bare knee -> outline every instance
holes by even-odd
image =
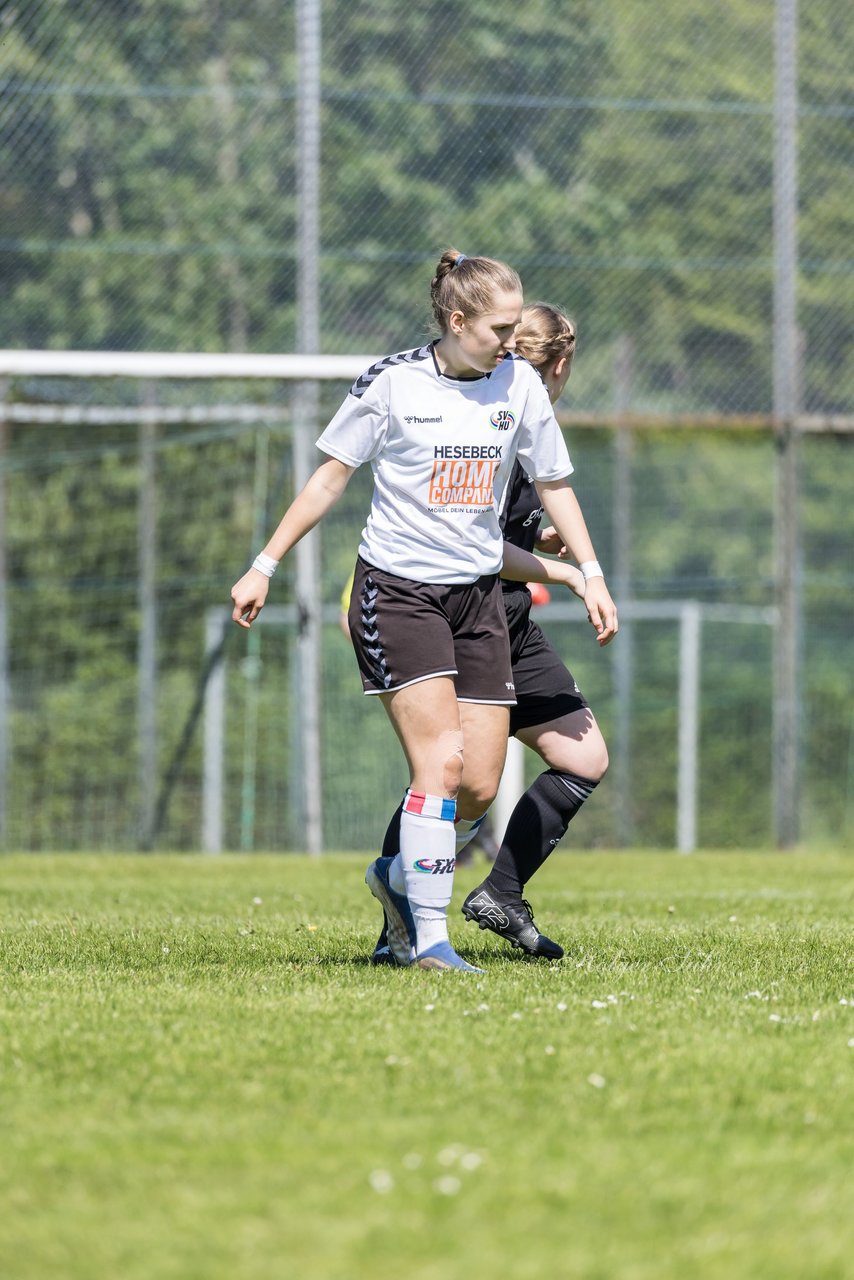
[[[484,776],[477,779],[471,779],[465,776],[457,797],[457,816],[469,820],[473,820],[483,815],[492,804],[497,793],[499,778],[491,779]]]
[[[426,768],[428,777],[435,780],[428,783],[429,789],[439,785],[446,795],[452,799],[456,797],[461,785],[463,773],[463,735],[461,730],[457,729],[440,733],[429,750]]]
[[[559,763],[553,763],[549,760],[550,767],[575,774],[592,782],[598,782],[604,777],[609,765],[609,758],[607,748],[603,740],[579,744],[573,744],[573,749],[558,754],[562,757]]]
[[[607,746],[598,725],[589,710],[585,709],[567,717],[561,721],[518,731],[518,738],[537,753],[549,768],[563,772],[572,773],[594,782],[600,781],[608,770],[609,760]]]
[[[457,797],[461,786],[463,769],[463,761],[461,756],[453,756],[445,762],[443,770],[443,780],[445,789],[449,797],[453,799]]]
[[[583,771],[579,770],[582,775],[592,781],[600,781],[605,775],[609,766],[609,755],[605,741],[601,738],[598,746],[591,745],[591,750],[588,763]]]

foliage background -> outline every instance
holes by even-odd
[[[632,462],[632,596],[767,605],[773,597],[774,444],[743,426],[771,409],[773,74],[774,5],[768,0],[666,0],[655,6],[596,0],[401,4],[401,0],[323,1],[321,340],[324,352],[383,352],[417,344],[428,333],[427,283],[445,245],[507,257],[521,269],[527,292],[563,304],[580,323],[579,358],[564,404],[573,410],[569,439],[581,497],[602,561],[614,564],[614,432],[580,429],[621,409],[652,416],[708,415],[709,431],[644,430],[635,437]],[[36,0],[0,6],[0,347],[287,352],[298,345],[295,175],[297,70],[294,3],[248,0],[238,12],[212,0]],[[5,843],[15,848],[133,847],[137,842],[138,443],[126,425],[14,426],[16,404],[138,405],[141,387],[18,378],[5,389],[10,410],[5,457],[12,722],[11,800]],[[160,405],[187,408],[187,420],[161,428],[158,444],[158,730],[163,776],[198,692],[205,612],[217,605],[292,492],[288,389],[276,385],[158,386]],[[799,12],[799,308],[804,412],[849,417],[854,409],[852,136],[854,40],[841,5],[819,0]],[[854,719],[851,707],[851,437],[828,435],[803,440],[803,835],[818,842],[851,830],[854,807]],[[711,844],[763,843],[770,838],[771,637],[762,629],[715,626],[705,630],[700,839]],[[324,641],[326,839],[338,847],[371,846],[404,780],[383,718],[359,702],[352,659],[333,621],[369,495],[362,476],[323,533],[321,594],[331,614]],[[229,636],[228,841],[269,848],[301,847],[292,634],[272,629],[259,639],[264,695],[255,719],[242,637]],[[672,626],[637,624],[632,819],[638,841],[663,845],[673,840],[675,637]],[[615,722],[613,656],[598,654],[580,622],[554,632],[608,734]],[[165,847],[197,847],[200,756],[194,737],[158,838]],[[283,426],[263,428],[242,418],[194,427],[189,405],[252,402],[281,410]],[[576,841],[611,844],[618,829],[608,786],[599,789]],[[270,460],[260,511],[251,481],[259,448]],[[347,387],[326,387],[321,411],[332,411]],[[287,572],[276,578],[278,602],[293,599]]]

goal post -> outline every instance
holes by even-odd
[[[242,469],[252,438],[240,433],[278,432],[289,485],[306,472],[327,405],[378,358],[374,353],[348,355],[0,350],[0,434],[8,443],[0,475],[0,541],[5,547],[4,522],[11,530],[8,571],[0,573],[0,759],[8,761],[0,785],[0,832],[5,824],[11,841],[30,838],[8,780],[16,772],[15,742],[10,730],[16,716],[23,722],[23,706],[10,675],[22,676],[27,700],[37,658],[9,645],[16,627],[11,605],[21,588],[15,557],[30,565],[39,559],[22,552],[15,512],[23,508],[24,477],[35,467],[57,475],[76,447],[77,431],[50,439],[69,439],[46,460],[21,428],[81,428],[82,448],[88,459],[114,452],[127,460],[121,491],[131,498],[125,518],[128,593],[137,590],[122,624],[130,634],[129,612],[137,611],[136,704],[126,771],[137,780],[125,789],[140,800],[142,836],[158,789],[154,773],[165,753],[164,715],[157,724],[149,713],[157,696],[165,697],[166,673],[157,663],[158,631],[166,605],[158,591],[158,559],[165,560],[172,531],[180,527],[182,513],[172,492],[165,512],[170,450],[183,443],[201,462],[191,480],[207,481],[203,459],[207,444],[228,438],[249,443],[235,451]],[[737,607],[683,599],[635,601],[629,581],[623,584],[618,603],[623,621],[638,621],[660,608],[678,626],[680,683],[674,693],[679,725],[677,809],[674,825],[674,847],[688,850],[696,844],[698,800],[696,734],[700,713],[697,682],[704,628],[713,619],[773,625],[774,609],[755,605],[735,617]],[[295,548],[293,606],[299,619],[294,646],[301,667],[295,686],[304,697],[306,712],[294,725],[295,748],[306,790],[313,798],[322,795],[321,678],[316,661],[324,607],[317,595],[317,530]],[[728,448],[752,447],[758,431],[772,441],[773,420],[692,420],[668,415],[585,413],[559,413],[563,425],[619,431],[676,428],[694,439],[721,439],[734,426]],[[849,436],[854,427],[851,416],[798,415],[792,419],[792,432],[803,442],[818,435]],[[597,540],[606,548],[615,499],[604,468],[590,482],[602,505],[593,509]],[[325,843],[321,811],[307,806],[301,828],[309,851],[318,853]],[[247,522],[237,520],[225,560],[238,548],[238,562],[251,551]],[[356,516],[350,509],[341,523],[341,545],[353,543]],[[518,790],[519,760],[512,760],[516,783],[503,789],[500,805],[506,807]],[[781,499],[770,491],[762,518],[772,519]],[[226,484],[251,486],[251,475],[231,472]],[[104,504],[101,530],[113,537],[111,508]],[[157,555],[134,556],[154,535]],[[299,396],[300,385],[318,387],[318,398]],[[618,717],[609,733],[616,748],[622,731]],[[772,583],[764,599],[780,601],[779,584]],[[136,501],[136,543],[127,535]],[[620,803],[617,769],[608,789]],[[133,462],[146,482],[134,491]],[[558,622],[555,604],[538,616]],[[208,579],[212,583],[224,561],[221,554]],[[52,681],[46,667],[38,668],[37,680]],[[773,757],[769,766],[777,786],[778,760]],[[223,486],[222,477],[211,473],[210,487]],[[80,826],[80,840],[89,833],[88,817]],[[581,450],[595,433],[582,431]],[[219,597],[210,590],[204,608]],[[216,844],[209,827],[205,845]],[[102,438],[94,428],[109,428]]]
[[[298,388],[324,381],[351,382],[378,358],[374,355],[342,355],[18,350],[4,349],[0,351],[0,400],[6,402],[8,379],[136,380],[148,386],[173,381],[288,381]],[[88,405],[82,415],[77,406],[9,404],[0,406],[0,427],[6,421],[47,425],[82,421],[106,424],[118,421],[139,427],[147,443],[140,453],[148,457],[144,490],[140,495],[140,547],[145,547],[145,578],[150,590],[141,593],[137,691],[138,735],[139,846],[149,845],[157,790],[156,768],[157,744],[153,716],[157,677],[153,654],[156,639],[156,608],[150,586],[156,574],[152,513],[156,504],[156,474],[151,465],[152,430],[163,421],[203,420],[220,417],[158,407],[151,395],[137,408]],[[317,659],[319,636],[315,588],[318,571],[316,535],[312,532],[298,544],[294,554],[296,569],[295,608],[300,621],[298,648],[300,669],[299,683],[304,711],[298,722],[299,753],[304,781],[302,823],[307,851],[316,855],[324,848],[321,814],[321,746],[319,733],[320,675]],[[313,398],[297,395],[295,407],[285,418],[293,428],[299,480],[305,481],[312,443],[320,431]],[[0,690],[8,689],[6,574],[0,576]],[[270,420],[263,406],[230,406],[224,416],[245,422]],[[218,837],[210,801],[204,801],[203,848],[217,843]],[[8,749],[8,698],[0,698],[0,759]],[[0,826],[4,823],[7,810],[5,779],[0,783]],[[210,795],[210,752],[206,746],[205,794]],[[0,537],[2,533],[4,481],[0,475]],[[212,687],[216,691],[222,676],[214,673]],[[208,722],[205,733],[215,733]]]

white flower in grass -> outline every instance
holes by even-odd
[[[438,1179],[434,1184],[436,1190],[441,1194],[447,1196],[457,1195],[461,1188],[461,1184],[460,1179],[454,1176],[449,1175]]]
[[[394,1180],[390,1172],[384,1169],[376,1169],[371,1171],[369,1178],[369,1183],[373,1190],[379,1194],[387,1194],[394,1188]]]
[[[597,1000],[593,1000],[590,1007],[598,1009],[603,1009],[609,1007],[606,1001]]]
[[[424,1006],[425,1011],[430,1012],[435,1009],[435,1005],[433,1003],[429,1003]]]
[[[567,1010],[567,1004],[564,1002],[559,1002],[556,1007],[558,1011],[563,1012]]]
[[[521,1020],[523,1016],[521,1012],[516,1011],[511,1014],[511,1020]]]
[[[854,1048],[854,1038],[852,1038],[848,1040],[847,1045],[849,1048]]]
[[[593,1087],[597,1089],[603,1089],[606,1084],[606,1078],[597,1073],[592,1073],[587,1078],[587,1082]]]
[[[414,1170],[420,1168],[423,1162],[423,1158],[419,1153],[412,1152],[404,1155],[402,1159],[402,1163],[405,1168],[409,1170]]]
[[[448,1167],[456,1163],[464,1153],[464,1149],[458,1144],[453,1144],[437,1152],[437,1161],[444,1166]]]
[[[546,1045],[544,1050],[545,1054],[550,1056],[555,1054],[556,1051],[554,1045],[548,1044],[550,1045]]]
[[[460,1159],[460,1166],[467,1171],[472,1171],[480,1167],[483,1161],[481,1156],[478,1152],[471,1151],[463,1154]]]
[[[768,1019],[770,1022],[779,1023],[783,1021],[781,1015],[777,1014],[771,1014]]]
[[[489,1011],[490,1006],[486,1003],[481,1003],[478,1007],[478,1012],[485,1012]]]
[[[169,946],[164,944],[162,947],[162,952],[165,956],[166,955],[170,953],[170,948]]]
[[[251,903],[255,906],[259,906],[263,904],[262,898],[258,896],[254,896]]]

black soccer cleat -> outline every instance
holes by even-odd
[[[530,905],[526,900],[502,901],[496,898],[482,883],[468,894],[461,909],[466,919],[477,923],[480,929],[489,929],[530,955],[555,960],[562,958],[564,954],[563,948],[537,930]]]
[[[397,962],[391,950],[388,939],[387,925],[384,918],[383,927],[376,944],[370,959],[371,966],[383,966],[398,967]]]

